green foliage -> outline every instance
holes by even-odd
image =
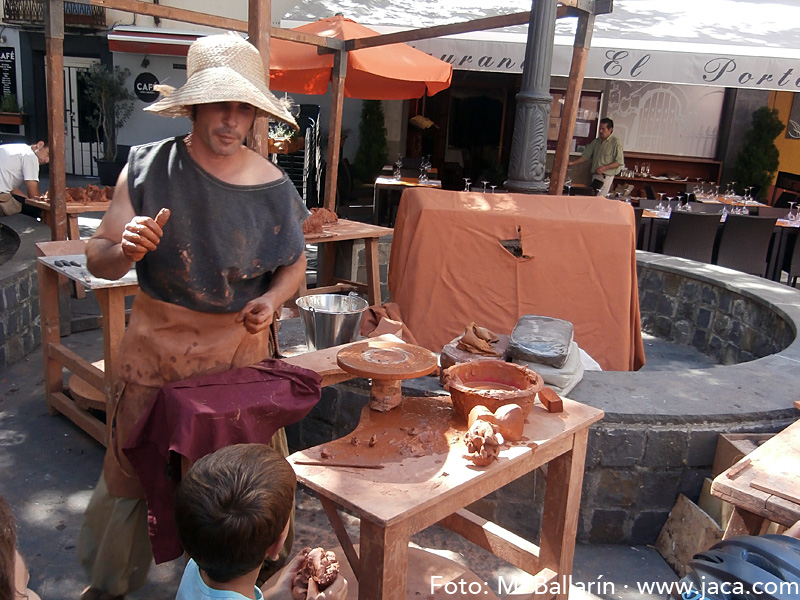
[[[737,156],[735,167],[735,179],[743,187],[758,186],[758,196],[763,199],[766,195],[767,189],[771,184],[779,166],[779,152],[774,142],[775,138],[786,128],[779,118],[777,110],[763,106],[754,111],[752,117],[752,127],[745,135],[743,145]]]
[[[95,131],[97,142],[103,146],[103,159],[115,161],[117,153],[117,132],[132,114],[134,96],[127,88],[126,81],[130,75],[130,71],[116,66],[112,69],[100,63],[95,63],[88,69],[79,73],[85,85],[85,96],[93,106],[93,110],[87,117],[87,122]]]
[[[0,100],[0,112],[5,112],[16,113],[20,112],[20,109],[16,95],[9,94],[3,96]]]
[[[361,118],[359,126],[359,146],[356,154],[354,166],[354,177],[362,183],[372,183],[381,171],[384,165],[388,163],[387,136],[384,120],[384,114],[381,100],[365,100],[362,104]]]

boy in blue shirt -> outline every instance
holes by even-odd
[[[179,537],[186,552],[190,556],[175,600],[264,600],[265,596],[256,585],[259,571],[266,557],[276,560],[286,538],[296,485],[295,474],[288,462],[275,451],[263,444],[240,444],[223,448],[197,461],[182,480],[175,497],[175,513]],[[292,600],[292,583],[304,560],[300,553],[278,575],[278,583],[269,590],[268,600]],[[347,595],[347,581],[341,575],[323,592],[319,592],[313,578],[309,580],[307,600],[344,600]]]

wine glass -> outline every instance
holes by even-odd
[[[798,202],[789,202],[790,207],[789,212],[786,218],[790,221],[794,221],[796,220],[796,216],[793,211],[794,207],[794,205]]]
[[[495,193],[495,188],[498,186],[494,185],[491,185],[492,193]]]
[[[676,198],[674,197],[667,197],[667,205],[666,212],[667,216],[671,215],[672,209],[671,202]]]
[[[485,194],[486,192],[486,188],[489,183],[490,182],[486,180],[482,180],[481,182],[483,186],[483,188],[482,192]]]
[[[397,158],[395,162],[394,177],[397,180],[401,180],[402,176],[401,170],[403,162],[403,158],[401,154],[398,154]]]
[[[470,187],[471,179],[466,177],[464,178],[463,178],[465,182],[465,186],[464,190],[465,192],[469,192],[470,191]]]
[[[665,194],[666,193],[660,192],[658,194],[659,199],[659,203],[656,207],[656,211],[661,213],[664,209],[663,200],[663,198]]]

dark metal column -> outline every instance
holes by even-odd
[[[549,93],[557,6],[557,0],[533,0],[532,5],[521,89],[516,97],[517,101],[516,117],[513,135],[509,168],[509,177],[504,185],[511,191],[529,193],[547,193],[548,187],[544,181],[546,166],[546,148],[549,123],[551,97]]]

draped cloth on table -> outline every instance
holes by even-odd
[[[571,320],[575,329],[575,341],[607,370],[637,370],[645,361],[640,325],[634,230],[634,213],[630,205],[602,198],[470,193],[416,188],[403,192],[394,232],[389,269],[389,288],[392,300],[400,306],[405,323],[422,346],[436,352],[461,333],[471,320],[499,333],[510,333],[520,316],[531,313]],[[519,247],[522,256],[516,257],[501,242],[508,240],[506,245]]]
[[[180,479],[180,455],[193,462],[219,448],[238,443],[269,443],[276,430],[303,419],[319,400],[321,391],[321,377],[315,372],[274,359],[266,359],[254,365],[176,382],[163,386],[146,410],[123,446],[123,451],[140,479],[148,504],[148,522],[154,557],[157,563],[175,559],[182,554],[173,514],[173,497]]]

